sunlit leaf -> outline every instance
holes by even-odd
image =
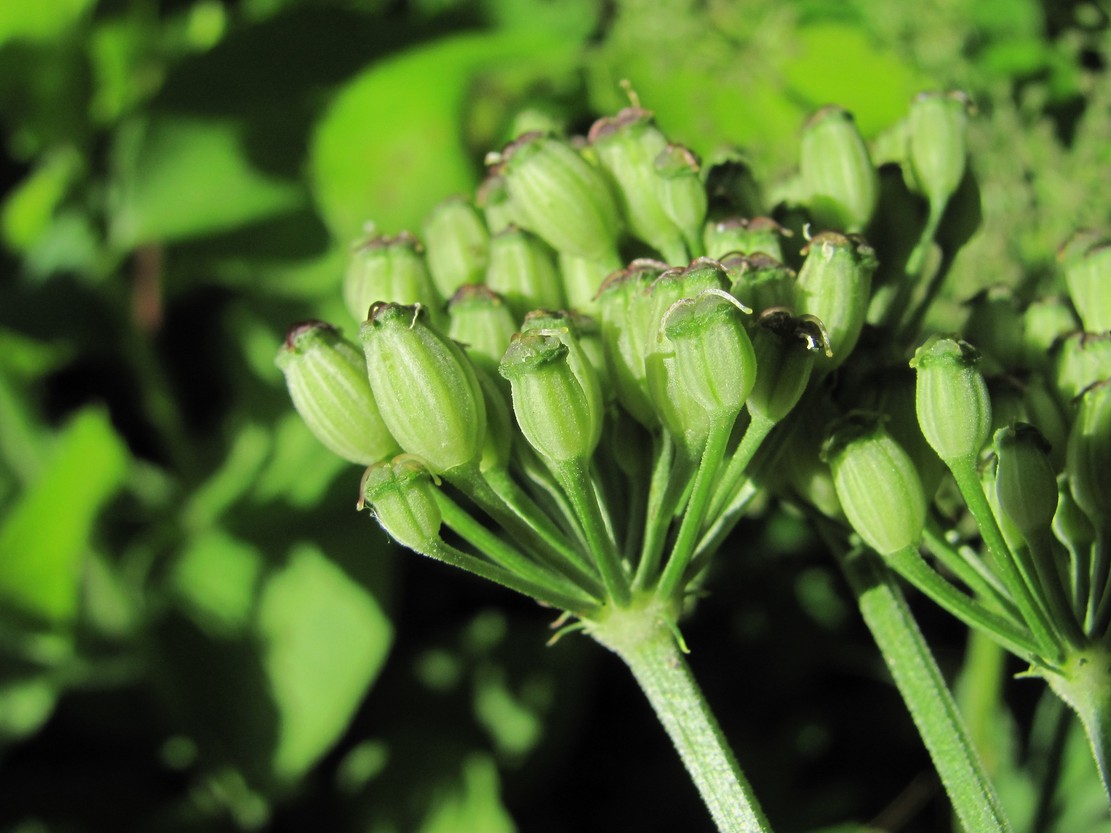
[[[102,409],[90,408],[79,412],[62,431],[48,464],[33,485],[19,497],[0,527],[0,596],[27,613],[54,623],[70,620],[75,612],[87,543],[101,508],[124,483],[128,454]]]
[[[220,529],[214,529],[190,539],[174,566],[172,580],[175,590],[195,621],[208,633],[215,636],[233,636],[242,632],[250,624],[265,559],[258,549]]]
[[[125,136],[118,149],[120,175],[118,206],[111,227],[116,244],[129,248],[144,242],[169,242],[221,231],[291,211],[303,204],[302,192],[296,184],[271,177],[255,168],[247,156],[239,131],[234,121],[165,116],[153,119]]]
[[[95,0],[36,0],[36,2],[20,2],[16,0],[0,3],[0,46],[9,40],[17,39],[38,40],[50,40],[62,34],[71,26],[94,4]]]
[[[305,772],[338,738],[385,660],[392,638],[392,626],[374,596],[312,546],[304,543],[295,547],[287,565],[266,582],[259,600],[257,627],[263,643],[263,663],[280,720],[273,762],[274,774],[281,780],[293,780]]]
[[[486,833],[514,833],[517,828],[501,802],[498,773],[493,761],[486,755],[474,753],[464,761],[459,783],[445,790],[438,801],[434,801],[420,829],[420,833],[458,833],[462,831],[482,831]]]
[[[45,157],[37,168],[11,191],[0,210],[0,229],[5,244],[14,250],[21,251],[28,249],[45,233],[79,166],[79,161],[75,153],[60,152]]]

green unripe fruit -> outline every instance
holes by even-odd
[[[1065,403],[1074,399],[1091,385],[1111,377],[1111,333],[1098,334],[1082,333],[1074,333],[1061,340],[1057,345],[1055,382],[1058,394]]]
[[[632,234],[650,245],[667,257],[671,252],[682,249],[682,234],[680,228],[670,217],[661,198],[661,179],[655,164],[658,157],[667,150],[667,140],[655,125],[650,112],[634,107],[622,109],[616,116],[599,119],[590,129],[588,139],[602,166],[610,175],[622,214]]]
[[[501,296],[486,286],[478,285],[465,285],[458,290],[448,303],[449,323],[448,335],[453,340],[462,345],[469,358],[478,366],[495,373],[500,359],[517,327],[513,312]]]
[[[1026,350],[1023,328],[1024,318],[1013,290],[1006,286],[993,286],[979,292],[967,302],[970,312],[964,326],[964,332],[975,334],[977,346],[984,371],[989,374],[1011,371],[1021,368]]]
[[[510,225],[491,239],[489,245],[489,259],[485,281],[489,288],[504,297],[518,321],[530,310],[538,308],[561,308],[564,304],[562,284],[550,249],[532,234]]]
[[[423,308],[390,304],[372,306],[370,317],[360,329],[370,384],[384,421],[404,450],[425,460],[434,473],[448,472],[477,462],[486,436],[486,416],[483,395],[472,366],[458,345],[426,322]]]
[[[565,251],[576,256],[609,264],[616,261],[616,246],[620,225],[618,209],[605,176],[565,142],[542,134],[530,133],[517,139],[496,159],[501,174],[504,178],[517,222],[535,233],[558,251]]]
[[[385,302],[410,305],[420,304],[428,309],[439,324],[441,296],[437,290],[428,271],[419,241],[411,234],[403,232],[395,237],[372,236],[355,244],[343,284],[345,302],[348,310],[357,321],[363,321],[371,304]]]
[[[487,253],[490,235],[482,217],[470,202],[460,197],[444,200],[434,208],[425,221],[423,231],[428,267],[440,295],[447,298],[462,286],[479,283],[486,269]]]
[[[584,391],[591,399],[591,407],[599,412],[603,411],[604,401],[600,372],[596,363],[590,356],[584,344],[583,328],[593,326],[592,320],[587,317],[559,311],[545,310],[534,310],[527,315],[521,325],[521,333],[538,332],[558,338],[568,349],[567,361],[572,371],[580,381]]]
[[[878,422],[858,419],[840,422],[822,451],[832,473],[835,491],[847,519],[866,544],[882,555],[891,554],[919,542],[925,522],[927,504],[917,472],[909,456]]]
[[[917,350],[910,364],[916,371],[916,410],[922,434],[941,459],[947,463],[978,455],[990,432],[992,423],[992,407],[986,383],[978,368],[979,355],[971,345],[952,337],[932,336]]]
[[[569,307],[584,314],[593,315],[597,314],[597,295],[602,284],[613,271],[611,267],[603,262],[583,258],[561,251],[558,255],[558,269],[562,281],[563,293]]]
[[[970,104],[968,97],[960,92],[943,93],[923,93],[913,101],[907,123],[907,154],[915,184],[924,196],[932,203],[943,205],[957,189],[964,176],[967,163],[967,127]]]
[[[658,176],[658,188],[661,204],[665,212],[687,240],[698,240],[706,217],[708,202],[706,190],[700,175],[700,164],[696,155],[685,146],[670,143],[656,158],[655,165]]]
[[[1072,493],[1077,503],[1098,530],[1106,531],[1111,524],[1111,379],[1091,386],[1081,394],[1077,414],[1069,438],[1067,452],[1067,467]]]
[[[770,218],[760,217],[749,219],[732,217],[706,223],[703,232],[703,240],[706,253],[709,257],[723,259],[731,253],[750,255],[761,253],[778,262],[783,259],[782,237],[791,235],[789,231]]]
[[[411,455],[400,455],[392,460],[371,466],[363,475],[359,508],[369,504],[379,522],[388,535],[403,546],[421,553],[428,552],[439,538],[442,522],[441,512],[435,498],[432,474],[420,459]]]
[[[1051,375],[1053,365],[1052,356],[1057,343],[1069,334],[1078,330],[1080,326],[1067,301],[1059,296],[1047,296],[1036,299],[1028,305],[1023,314],[1023,365]]]
[[[499,233],[516,222],[516,212],[508,188],[505,177],[498,173],[492,173],[485,178],[476,191],[476,204],[484,216],[486,225],[491,234]]]
[[[993,441],[997,463],[995,488],[998,504],[1027,540],[1036,540],[1049,530],[1058,505],[1058,490],[1056,476],[1048,454],[1049,445],[1044,436],[1033,426],[1026,423],[1017,423],[1012,427],[1001,429],[995,433]]]
[[[806,249],[806,258],[799,273],[796,288],[794,309],[821,319],[829,337],[833,358],[819,361],[826,370],[836,367],[848,357],[856,343],[864,324],[871,292],[871,279],[877,263],[873,249],[858,238],[850,238],[835,232],[824,232],[812,238]]]
[[[586,460],[592,456],[600,437],[604,417],[597,400],[590,394],[591,381],[580,379],[568,362],[569,348],[556,336],[540,331],[519,334],[513,339],[501,363],[500,372],[510,381],[514,413],[523,434],[537,452],[555,466],[573,460]]]
[[[822,109],[809,120],[803,129],[800,153],[800,178],[806,204],[811,215],[821,226],[849,232],[860,232],[868,225],[876,206],[879,188],[878,176],[867,149],[851,115],[840,108],[831,106]]]
[[[826,337],[820,323],[814,318],[797,319],[786,310],[773,308],[761,313],[751,331],[752,341],[757,371],[755,384],[747,400],[748,410],[752,417],[770,423],[778,423],[796,406],[809,380],[816,353],[826,348]]]
[[[399,453],[400,448],[383,421],[367,380],[365,359],[357,347],[345,339],[331,326],[318,320],[294,326],[289,332],[276,360],[284,376],[295,407],[310,430],[329,450],[350,462],[367,465]]]
[[[748,255],[734,253],[725,256],[720,261],[731,284],[730,293],[759,313],[769,309],[790,307],[794,302],[797,278],[796,273],[774,258],[761,252]]]
[[[1079,247],[1066,245],[1062,249],[1060,257],[1064,270],[1069,295],[1086,331],[1099,333],[1111,330],[1111,242],[1104,238],[1100,242],[1087,246],[1081,254],[1074,251]]]

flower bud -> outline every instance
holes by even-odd
[[[1022,358],[1024,366],[1046,373],[1052,373],[1052,354],[1057,343],[1067,335],[1078,330],[1080,326],[1067,301],[1057,296],[1047,296],[1036,299],[1030,303],[1023,314],[1022,328],[1024,349]]]
[[[848,357],[856,343],[864,323],[870,296],[871,278],[876,266],[874,251],[859,238],[849,238],[835,232],[823,232],[812,238],[805,250],[806,257],[797,280],[795,310],[820,318],[828,334],[833,355],[831,360],[819,360],[827,370],[836,367]]]
[[[1086,389],[1080,396],[1078,412],[1070,433],[1067,450],[1067,470],[1074,499],[1096,528],[1104,531],[1111,522],[1111,380],[1105,380]]]
[[[603,416],[596,400],[588,391],[592,384],[588,380],[585,386],[568,362],[569,348],[556,336],[540,330],[516,335],[502,360],[499,372],[510,381],[514,413],[523,434],[536,451],[556,465],[572,460],[586,460],[592,455],[600,438]]]
[[[907,150],[910,167],[917,188],[933,204],[944,205],[956,190],[964,176],[967,160],[967,126],[970,103],[968,97],[960,92],[920,94],[912,103],[907,124]]]
[[[777,308],[790,307],[794,300],[797,274],[776,259],[761,252],[748,255],[734,253],[724,256],[720,261],[731,284],[730,293],[758,312]]]
[[[504,382],[495,365],[491,371],[482,365],[474,368],[482,392],[486,418],[486,430],[479,461],[479,470],[484,473],[491,470],[505,470],[510,462],[515,429],[512,418],[508,390],[502,386]]]
[[[486,433],[486,415],[482,393],[473,368],[458,345],[426,322],[423,308],[393,304],[379,304],[372,307],[370,317],[361,327],[360,334],[366,356],[368,377],[384,421],[405,451],[423,458],[434,473],[442,473],[477,462]]]
[[[858,418],[839,422],[822,452],[831,469],[836,494],[847,519],[866,544],[883,556],[918,544],[925,521],[927,505],[918,474],[909,456],[876,420]]]
[[[434,208],[425,221],[423,231],[429,271],[441,297],[448,298],[461,286],[480,283],[486,269],[487,251],[490,235],[482,218],[474,206],[464,198],[454,197],[442,202]]]
[[[427,269],[420,244],[412,234],[403,232],[395,237],[373,236],[355,244],[344,280],[344,298],[349,311],[357,321],[363,321],[371,304],[378,302],[387,302],[401,304],[422,304],[439,322],[441,298]]]
[[[632,234],[653,247],[667,258],[672,252],[684,250],[680,229],[669,216],[661,200],[660,177],[654,162],[667,149],[667,140],[655,125],[650,112],[634,107],[622,109],[616,116],[599,119],[590,129],[588,139],[602,166],[609,174],[614,184],[620,209]]]
[[[583,328],[593,326],[593,320],[587,317],[553,310],[534,310],[525,317],[520,332],[525,333],[537,331],[558,338],[568,349],[567,361],[572,371],[580,381],[584,391],[591,399],[590,407],[602,413],[604,400],[600,373],[596,361],[592,360],[584,343]]]
[[[1068,478],[1063,476],[1059,483],[1059,499],[1058,508],[1053,521],[1053,531],[1057,538],[1064,543],[1074,553],[1088,553],[1095,540],[1095,531],[1087,515],[1077,504],[1072,494]]]
[[[997,463],[995,488],[998,504],[1027,541],[1035,540],[1049,530],[1058,504],[1058,490],[1056,476],[1048,455],[1049,445],[1043,435],[1033,426],[1026,423],[1017,423],[1013,426],[996,431],[993,441]]]
[[[749,255],[761,253],[777,261],[783,260],[782,237],[791,235],[789,231],[770,218],[760,217],[749,219],[732,217],[706,223],[703,232],[703,241],[707,256],[723,260],[729,253],[739,253]]]
[[[448,332],[450,338],[462,345],[467,355],[474,364],[496,374],[496,369],[512,336],[517,330],[516,320],[510,308],[500,295],[483,285],[466,285],[460,287],[448,303],[448,310],[450,322]]]
[[[659,422],[648,393],[645,365],[649,339],[656,336],[650,321],[652,305],[647,294],[648,287],[667,269],[667,265],[660,261],[641,259],[632,262],[628,267],[609,276],[599,289],[598,300],[601,317],[601,332],[606,360],[618,402],[637,422],[652,430]]]
[[[698,240],[706,217],[708,202],[706,190],[700,175],[700,164],[696,155],[683,145],[670,144],[656,157],[655,166],[658,177],[658,188],[661,204],[666,214],[680,231],[686,240]]]
[[[569,307],[579,312],[590,315],[597,314],[597,294],[601,285],[612,270],[610,266],[600,261],[586,259],[561,251],[558,256],[559,272],[562,280],[563,292]]]
[[[1067,402],[1079,396],[1086,388],[1095,383],[1111,377],[1111,333],[1102,334],[1074,333],[1059,342],[1056,358],[1056,368],[1055,381],[1058,392],[1063,401]]]
[[[819,111],[807,123],[802,132],[800,155],[800,174],[805,203],[811,215],[821,226],[849,232],[860,232],[867,226],[875,209],[878,195],[878,176],[867,149],[851,115],[838,107],[828,106]]]
[[[483,213],[486,226],[491,234],[499,233],[516,222],[515,217],[515,208],[511,199],[505,177],[497,173],[487,176],[479,186],[476,193],[476,204]]]
[[[420,459],[412,455],[399,455],[392,460],[379,463],[368,468],[362,478],[359,508],[369,504],[382,527],[399,544],[420,553],[427,553],[439,537],[442,523],[441,512],[436,501],[432,474]]]
[[[1012,370],[1020,367],[1025,353],[1023,326],[1024,321],[1013,290],[1005,286],[992,286],[978,293],[968,301],[970,312],[963,329],[968,333],[974,333],[985,371],[990,374]]]
[[[554,263],[550,249],[532,234],[511,225],[492,237],[489,244],[489,261],[485,281],[488,287],[503,296],[519,321],[529,310],[540,307],[561,308],[564,304],[561,279]]]
[[[755,384],[747,400],[748,410],[753,419],[775,424],[782,420],[795,406],[801,397],[809,380],[816,352],[827,350],[826,337],[820,322],[813,318],[796,318],[783,308],[770,308],[760,314],[752,331],[752,341],[757,371]]]
[[[725,148],[714,153],[706,162],[706,189],[711,212],[724,216],[729,215],[752,216],[764,210],[765,202],[759,186],[748,160],[741,151],[731,148]]]
[[[916,371],[916,407],[919,424],[923,435],[941,459],[950,465],[954,461],[977,455],[986,441],[991,427],[992,409],[987,386],[977,367],[979,355],[971,345],[952,337],[931,336],[916,352],[910,364]]]
[[[1091,332],[1105,332],[1111,330],[1111,241],[1105,239],[1084,249],[1083,253],[1075,253],[1076,247],[1064,246],[1059,256],[1063,265],[1069,295],[1086,331]]]
[[[276,360],[285,378],[294,406],[312,433],[331,451],[346,460],[364,465],[376,462],[397,453],[400,448],[383,421],[368,382],[364,357],[356,346],[347,341],[330,325],[317,321],[295,325],[289,332]]]
[[[498,161],[519,224],[534,232],[554,248],[587,259],[610,264],[616,261],[616,244],[620,227],[618,210],[605,176],[584,159],[566,142],[537,133],[530,133],[520,137],[508,146]]]

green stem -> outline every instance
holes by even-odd
[[[707,516],[711,524],[733,500],[744,481],[747,469],[756,453],[776,423],[770,420],[753,417],[748,426],[737,448],[721,472]]]
[[[973,554],[966,556],[950,545],[934,520],[930,519],[925,526],[923,539],[927,548],[944,566],[955,574],[974,594],[996,606],[1004,615],[1017,620],[1021,618],[1021,614],[1011,601],[1005,588],[1000,583],[998,578],[985,566],[980,558]]]
[[[1007,619],[986,609],[974,599],[966,595],[950,584],[924,562],[915,547],[911,546],[887,556],[888,561],[895,570],[929,598],[967,625],[980,630],[994,639],[1005,648],[1028,662],[1045,665],[1039,657],[1038,646]]]
[[[572,459],[555,466],[555,472],[577,515],[609,599],[619,606],[626,606],[630,599],[630,586],[614,541],[606,524],[588,468],[587,462],[582,459]]]
[[[696,546],[689,570],[690,575],[698,575],[734,528],[752,502],[760,493],[760,489],[752,479],[746,479],[738,488],[732,500],[712,522],[702,535]]]
[[[517,576],[533,585],[547,587],[549,591],[567,598],[581,597],[579,607],[595,605],[602,599],[602,589],[599,585],[593,599],[581,595],[584,591],[589,594],[591,590],[577,586],[560,574],[548,570],[532,561],[479,522],[471,515],[441,491],[437,489],[436,498],[444,523],[459,536],[505,571]]]
[[[1059,551],[1055,550],[1055,541],[1052,537],[1048,528],[1029,533],[1026,538],[1028,547],[1030,567],[1034,570],[1056,630],[1069,645],[1076,646],[1083,644],[1084,638],[1076,613],[1069,603],[1061,573],[1057,567]]]
[[[442,562],[469,572],[535,599],[550,606],[570,612],[579,617],[593,615],[597,610],[597,604],[578,596],[566,595],[546,585],[535,582],[455,548],[441,540],[435,540],[423,554]]]
[[[1049,673],[1044,675],[1055,693],[1077,713],[1085,729],[1107,796],[1111,801],[1111,655],[1105,647],[1099,646],[1077,651],[1067,657],[1059,674]]]
[[[1105,524],[1098,529],[1092,548],[1091,570],[1088,590],[1089,596],[1088,611],[1086,615],[1086,622],[1092,635],[1098,638],[1104,635],[1111,619],[1111,605],[1108,592],[1111,587],[1111,529],[1111,524]]]
[[[732,427],[732,421],[722,420],[711,431],[705,445],[699,467],[695,477],[691,495],[684,514],[675,543],[665,565],[657,586],[657,593],[662,599],[672,598],[681,591],[681,586],[694,551],[713,493],[716,475],[720,467]]]
[[[1011,829],[990,781],[962,722],[957,708],[932,655],[892,575],[875,556],[867,552],[845,552],[835,547],[838,558],[856,597],[863,617],[907,706],[964,829],[984,833]]]
[[[675,441],[665,432],[662,441],[661,451],[653,471],[650,499],[643,544],[634,584],[638,588],[647,587],[656,579],[670,525],[695,470],[693,463],[686,454],[675,455]]]
[[[588,630],[597,641],[617,654],[628,666],[672,741],[712,817],[721,833],[770,833],[771,829],[750,785],[745,778],[677,643],[672,623],[672,607],[661,600],[640,598],[632,607],[621,610],[609,610],[605,619],[588,623]]]
[[[946,461],[968,508],[977,523],[978,528],[991,556],[993,567],[1006,586],[1014,602],[1041,648],[1041,653],[1048,659],[1059,660],[1062,653],[1060,641],[1042,607],[1034,597],[1022,576],[1000,530],[994,514],[985,496],[975,468],[975,458],[970,455],[962,459]]]

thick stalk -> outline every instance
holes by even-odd
[[[856,597],[863,617],[884,659],[927,749],[964,829],[978,833],[991,833],[1011,829],[991,783],[962,722],[955,703],[893,576],[874,555],[866,552],[847,553],[835,547],[836,553]]]
[[[1044,673],[1046,679],[1056,694],[1077,713],[1086,731],[1095,761],[1099,770],[1107,796],[1111,801],[1111,654],[1104,647],[1092,647],[1071,654],[1067,657],[1060,674]]]
[[[674,606],[651,597],[638,597],[630,608],[610,611],[605,619],[588,623],[588,630],[597,641],[617,654],[629,667],[675,747],[718,828],[721,833],[770,833],[770,827],[677,643],[673,627]]]

